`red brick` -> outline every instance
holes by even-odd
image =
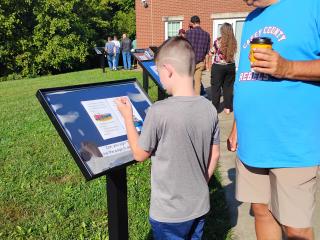
[[[146,0],[148,4],[148,8],[144,8],[140,0],[136,0],[136,24],[137,44],[138,48],[145,48],[151,45],[155,45],[159,46],[165,39],[165,24],[162,20],[162,17],[169,16],[184,16],[183,24],[183,28],[187,30],[191,16],[198,15],[201,20],[201,27],[212,35],[213,35],[213,20],[211,19],[211,15],[217,13],[249,12],[253,9],[249,7],[241,0],[198,0]]]

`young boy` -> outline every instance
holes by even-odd
[[[148,111],[140,137],[137,132],[132,119],[132,107],[126,98],[118,98],[117,103],[119,110],[124,118],[128,136],[129,143],[136,161],[143,161],[152,156],[150,221],[155,239],[201,239],[204,225],[204,217],[210,209],[209,192],[207,183],[212,175],[219,159],[219,133],[217,113],[212,104],[204,98],[195,94],[193,86],[193,78],[195,67],[195,54],[189,42],[181,37],[174,37],[164,43],[160,48],[155,60],[161,81],[167,92],[173,96],[165,100],[156,102]]]

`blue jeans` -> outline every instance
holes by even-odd
[[[108,65],[111,71],[113,68],[113,56],[115,55],[111,54],[107,54],[107,59]]]
[[[201,240],[202,238],[204,225],[205,221],[205,217],[203,215],[202,217],[188,221],[184,222],[176,223],[169,223],[159,222],[154,220],[150,218],[149,220],[151,225],[153,234],[153,238],[156,240]]]
[[[113,69],[117,69],[118,67],[119,57],[120,53],[116,53],[113,57]]]
[[[129,52],[122,52],[123,61],[124,69],[131,69],[131,53]]]

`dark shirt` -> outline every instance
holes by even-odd
[[[198,63],[204,61],[205,57],[209,52],[210,48],[210,34],[205,31],[200,28],[202,27],[196,27],[192,29],[187,31],[186,33],[186,37],[191,44],[194,49],[196,58],[196,63]]]
[[[130,52],[132,47],[132,43],[130,39],[128,38],[126,38],[122,40],[121,47],[123,52]]]

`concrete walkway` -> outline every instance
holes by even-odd
[[[254,219],[250,212],[250,205],[246,203],[241,203],[235,200],[235,160],[236,156],[235,153],[230,152],[227,150],[226,143],[232,126],[233,120],[233,114],[227,115],[222,112],[219,115],[219,120],[221,131],[221,147],[220,170],[222,178],[222,185],[224,189],[227,202],[229,208],[230,216],[230,222],[233,229],[233,240],[255,240]],[[316,235],[315,239],[320,240],[320,184],[318,184],[317,204],[316,211],[314,230]],[[210,73],[205,71],[202,80],[210,99]]]

